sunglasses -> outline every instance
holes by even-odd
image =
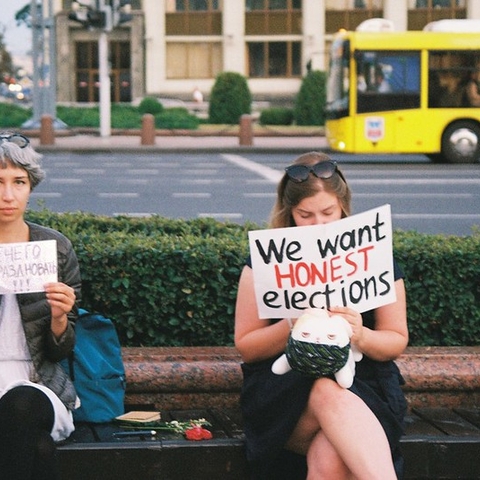
[[[330,179],[336,171],[339,174],[343,181],[345,181],[345,179],[339,170],[335,161],[330,160],[328,161],[322,161],[312,165],[292,165],[284,169],[287,175],[293,182],[298,183],[305,182],[308,178],[310,173],[321,179]]]
[[[25,148],[30,142],[28,138],[20,134],[14,133],[15,134],[4,135],[0,135],[0,143],[6,142],[10,142],[15,144],[19,147],[21,148]]]

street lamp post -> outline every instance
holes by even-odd
[[[98,42],[99,62],[99,72],[100,90],[99,94],[100,104],[100,137],[109,137],[111,134],[111,85],[110,74],[109,55],[108,36],[106,31],[101,31]]]
[[[99,92],[100,108],[100,133],[101,137],[109,137],[111,134],[111,85],[110,74],[109,51],[108,34],[115,27],[124,22],[131,20],[131,15],[129,14],[130,6],[129,2],[122,0],[95,0],[88,5],[77,2],[72,3],[72,11],[68,18],[79,22],[89,29],[99,29],[100,31],[98,42],[99,62],[99,80],[100,88]]]

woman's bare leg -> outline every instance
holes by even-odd
[[[288,443],[287,447],[299,452],[307,453],[309,472],[309,480],[329,478],[316,473],[317,470],[325,472],[325,467],[322,460],[323,455],[328,456],[328,461],[338,469],[337,473],[340,474],[342,461],[354,478],[361,480],[396,480],[396,476],[387,439],[382,427],[373,413],[361,399],[351,392],[341,387],[331,379],[323,378],[316,381],[313,387],[307,408]],[[331,477],[336,479],[350,478],[341,476]]]

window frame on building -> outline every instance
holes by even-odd
[[[296,41],[269,40],[267,41],[246,41],[248,67],[247,76],[251,78],[297,78],[301,77],[301,69],[302,45],[300,41]],[[285,58],[279,58],[278,54],[283,45],[284,49]],[[280,72],[278,69],[284,67],[284,71]],[[275,53],[274,49],[278,50]]]

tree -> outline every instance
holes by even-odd
[[[0,80],[7,82],[13,77],[16,71],[11,54],[7,50],[5,42],[5,36],[6,26],[1,24],[0,25]],[[17,26],[25,23],[31,29],[30,3],[28,3],[15,13],[15,18]]]
[[[0,26],[0,80],[8,82],[10,78],[14,73],[14,69],[12,57],[6,48],[4,37],[5,30],[5,26]]]
[[[23,23],[29,28],[33,27],[32,26],[32,19],[30,9],[31,3],[26,3],[28,4],[24,5],[21,9],[17,11],[15,15],[15,19],[17,24],[17,26],[19,26]]]

